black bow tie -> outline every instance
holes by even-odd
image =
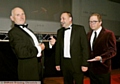
[[[65,31],[71,29],[69,28],[64,28]]]
[[[15,24],[15,27],[19,27],[22,26],[22,28],[27,28],[28,26],[28,24],[19,25]]]

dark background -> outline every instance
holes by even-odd
[[[27,17],[27,19],[32,20],[37,20],[48,21],[52,21],[59,22],[59,17],[61,13],[61,12],[66,11],[67,11],[71,12],[72,10],[72,0],[0,0],[0,17],[2,17],[9,18],[11,11],[14,7],[18,6],[24,9]]]

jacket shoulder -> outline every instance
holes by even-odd
[[[109,34],[107,35],[112,35],[110,34],[114,35],[114,32],[108,29],[104,28],[104,33]]]
[[[84,28],[84,26],[82,25],[72,24],[72,27],[79,27]]]

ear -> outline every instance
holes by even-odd
[[[14,20],[13,16],[10,16],[10,18],[13,22]]]
[[[102,21],[100,21],[100,26],[102,23]]]
[[[72,21],[72,17],[70,17],[70,21]]]

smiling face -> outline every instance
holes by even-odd
[[[11,13],[10,19],[13,21],[15,22],[13,23],[20,25],[21,24],[25,24],[26,20],[24,11],[20,8],[18,7],[17,7],[13,9]]]
[[[61,19],[60,21],[62,26],[63,27],[68,28],[72,23],[72,17],[70,17],[68,13],[62,13],[60,20]]]
[[[89,24],[91,29],[93,30],[97,30],[99,27],[100,29],[100,27],[102,23],[101,19],[96,15],[92,15],[89,20]]]

